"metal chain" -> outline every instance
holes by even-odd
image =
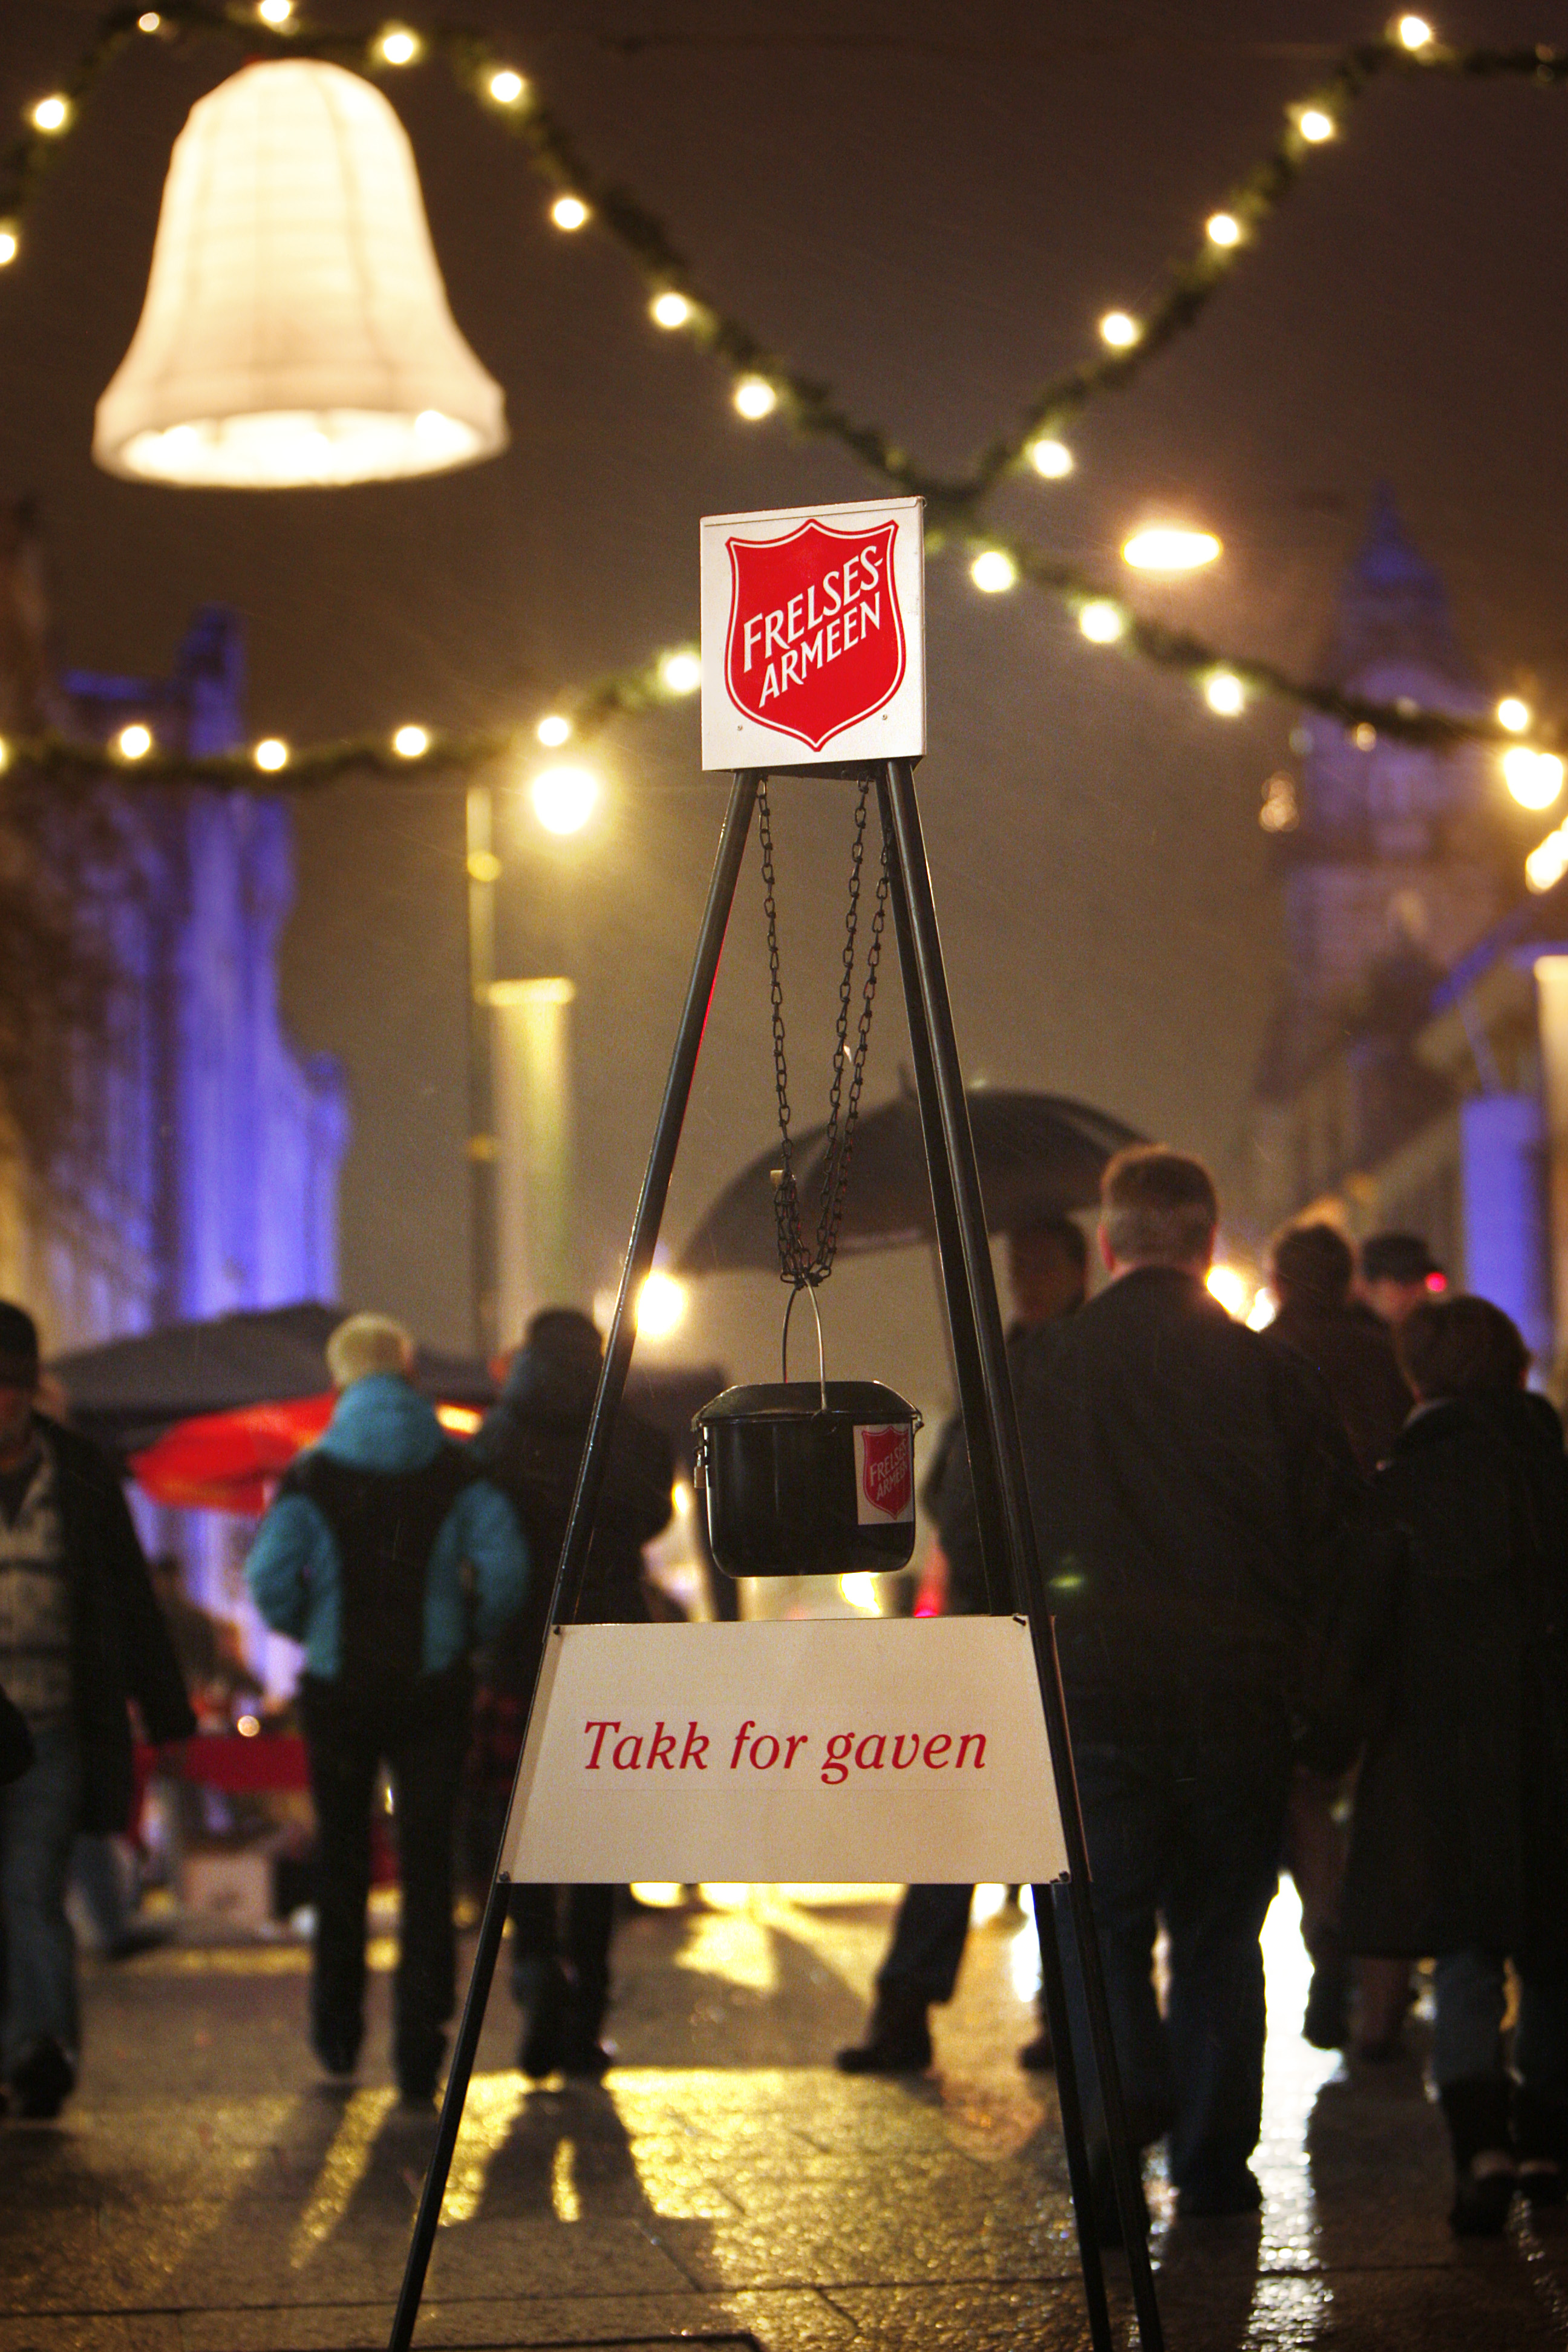
[[[776,881],[770,808],[765,782],[759,788],[758,807],[769,961],[773,1043],[782,1160],[773,1193],[782,1280],[798,1288],[817,1286],[832,1271],[845,1204],[851,1150],[867,1059],[889,890],[887,844],[882,845],[855,1045],[849,1047],[848,1034],[854,983],[869,785],[863,782],[856,812],[838,1007],[835,1029],[835,1053],[815,1248],[808,1248],[802,1223],[798,1188],[794,1171],[782,984],[777,933]],[[843,1085],[846,1062],[851,1071],[847,1093]]]

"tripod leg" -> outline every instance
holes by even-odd
[[[1089,1891],[1088,1864],[1052,1627],[1037,1552],[980,1189],[912,773],[907,760],[887,763],[887,802],[892,823],[891,856],[907,903],[916,996],[907,1007],[910,1030],[922,1026],[930,1054],[916,1059],[928,1159],[944,1158],[951,1180],[963,1272],[959,1309],[973,1328],[984,1393],[978,1402],[995,1456],[999,1498],[1014,1581],[1027,1609],[1069,1874],[1069,1899],[1118,2207],[1124,2236],[1143,2352],[1163,2352],[1163,2336],[1144,2232],[1142,2191],[1130,2138]]]
[[[635,1300],[652,1261],[756,796],[758,777],[748,771],[734,777],[697,948],[646,1173],[548,1612],[547,1626],[565,1622],[574,1612],[589,1547],[615,1415],[620,1402],[635,1340]],[[442,2107],[437,2142],[423,2189],[388,2350],[409,2350],[506,1918],[510,1881],[499,1865],[492,1882]],[[542,1647],[536,1660],[518,1769],[519,1776],[543,1660]],[[503,1839],[502,1862],[511,1848]]]
[[[442,2103],[437,2137],[423,2187],[389,2341],[389,2352],[408,2352],[422,2296],[429,2262],[507,1916],[510,1881],[498,1874],[492,1881]]]
[[[1037,1886],[1033,1890],[1047,2016],[1052,2039],[1058,2094],[1092,2342],[1096,2348],[1112,2344],[1076,2058],[1072,2040],[1056,1915],[1054,1887]]]

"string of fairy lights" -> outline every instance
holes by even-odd
[[[458,26],[386,21],[368,29],[330,30],[310,25],[294,0],[171,0],[155,9],[130,3],[110,8],[68,77],[30,106],[24,132],[0,158],[0,268],[19,259],[34,194],[105,74],[128,47],[242,36],[251,55],[310,55],[377,78],[437,59],[490,120],[521,141],[546,189],[550,222],[566,236],[595,229],[615,240],[644,278],[653,328],[696,341],[727,373],[733,413],[749,425],[776,417],[801,435],[831,439],[898,492],[927,501],[927,546],[965,553],[974,590],[995,596],[1026,583],[1064,605],[1086,641],[1187,676],[1216,718],[1237,718],[1261,697],[1288,700],[1332,719],[1364,746],[1380,733],[1443,749],[1470,742],[1501,748],[1508,788],[1526,808],[1552,806],[1565,780],[1557,728],[1511,695],[1489,714],[1468,716],[1359,697],[1258,658],[1236,656],[1146,614],[1085,569],[988,521],[986,503],[1014,476],[1061,481],[1076,470],[1068,428],[1099,398],[1132,386],[1159,354],[1194,326],[1312,162],[1343,134],[1352,110],[1378,79],[1516,80],[1555,92],[1568,84],[1568,49],[1445,45],[1424,16],[1401,14],[1380,38],[1348,47],[1317,86],[1291,103],[1270,150],[1226,192],[1144,312],[1112,307],[1098,320],[1096,354],[1045,383],[961,476],[929,471],[878,425],[850,415],[832,387],[793,368],[743,321],[710,299],[659,219],[629,190],[595,173],[537,86],[482,35]],[[197,760],[162,750],[145,721],[122,727],[110,753],[121,775],[152,783],[268,782],[299,789],[365,770],[387,777],[477,769],[537,744],[549,751],[588,740],[612,719],[680,702],[700,686],[699,656],[680,644],[563,697],[531,727],[455,731],[415,724],[300,746],[272,735],[231,754]],[[51,736],[0,742],[0,761],[57,780],[89,782],[103,777],[102,747]],[[1221,552],[1211,535],[1184,530],[1142,534],[1166,546],[1140,555],[1136,538],[1121,551],[1129,563],[1164,572],[1197,567]],[[1539,888],[1568,873],[1568,824],[1532,852],[1528,878]],[[570,772],[534,803],[566,822],[584,797],[584,780]]]

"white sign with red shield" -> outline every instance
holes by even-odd
[[[551,1633],[502,1856],[513,1880],[552,1882],[1047,1882],[1067,1868],[1029,1627],[1018,1617],[931,1620],[808,1620],[665,1625],[570,1625]]]
[[[914,1517],[913,1446],[911,1427],[907,1423],[889,1425],[856,1425],[854,1433],[856,1454],[858,1519],[861,1525],[907,1523]]]
[[[925,750],[922,500],[911,499],[705,518],[701,524],[702,723],[703,765],[709,770],[920,757]]]

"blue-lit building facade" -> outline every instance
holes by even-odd
[[[1258,1234],[1309,1209],[1334,1215],[1352,1236],[1390,1229],[1423,1234],[1458,1286],[1492,1298],[1520,1323],[1544,1378],[1555,1372],[1568,1321],[1568,984],[1559,1013],[1552,960],[1568,949],[1568,887],[1536,896],[1525,888],[1524,854],[1553,820],[1528,817],[1509,799],[1496,751],[1481,745],[1433,750],[1308,715],[1291,738],[1295,761],[1266,786],[1261,815],[1279,861],[1287,930],[1287,973],[1258,1073],[1250,1126],[1252,1204]],[[1332,682],[1375,700],[1472,715],[1489,711],[1495,698],[1456,639],[1441,578],[1413,547],[1386,493],[1343,583],[1321,670]]]

